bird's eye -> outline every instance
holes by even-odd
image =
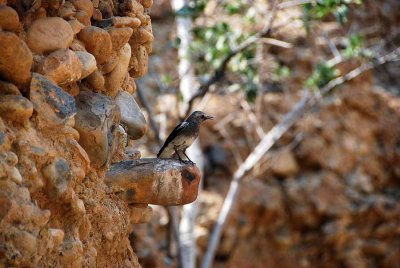
[[[205,117],[205,115],[202,115],[201,118],[204,119]]]

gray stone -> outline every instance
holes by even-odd
[[[81,62],[83,67],[81,71],[81,79],[85,78],[94,72],[97,68],[96,60],[94,56],[91,54],[87,52],[83,51],[76,51],[75,53],[78,57]]]
[[[75,115],[77,111],[74,98],[63,90],[62,88],[56,85],[51,81],[45,77],[37,73],[33,73],[31,82],[30,91],[30,99],[33,104],[33,108],[38,114],[42,119],[48,118],[47,122],[51,122],[55,124],[65,124],[69,119]]]
[[[114,142],[117,127],[120,121],[120,112],[118,107],[112,99],[104,95],[95,93],[90,91],[82,91],[76,98],[76,102],[78,110],[75,120],[75,127],[78,131],[80,135],[79,143],[86,151],[90,159],[92,166],[97,167],[101,167],[109,163],[113,153],[115,145]]]
[[[69,163],[65,159],[61,158],[56,158],[54,161],[43,169],[43,174],[47,181],[47,188],[48,194],[52,197],[61,197],[67,191],[69,182],[71,179],[71,171]]]
[[[125,91],[120,91],[117,96],[115,100],[121,111],[121,123],[127,127],[129,137],[133,139],[138,139],[142,137],[146,133],[147,127],[146,121],[138,105],[132,95],[131,95]]]

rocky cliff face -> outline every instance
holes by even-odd
[[[116,196],[104,182],[105,173],[112,162],[141,157],[131,148],[125,149],[127,139],[139,139],[146,131],[146,122],[132,95],[135,91],[134,79],[146,73],[148,57],[153,39],[151,23],[147,10],[152,4],[151,0],[134,0],[116,1],[108,0],[26,1],[0,0],[0,267],[139,267],[138,262],[128,239],[132,212],[126,203]],[[133,216],[147,210],[147,204],[142,210],[138,208]]]

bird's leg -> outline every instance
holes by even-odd
[[[194,162],[188,157],[186,153],[186,149],[185,149],[182,151],[183,153],[189,161],[190,163],[194,164]]]
[[[178,157],[181,162],[185,162],[181,157],[178,150],[175,148],[174,149],[174,150]]]

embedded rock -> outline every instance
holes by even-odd
[[[11,31],[15,32],[19,30],[20,25],[19,21],[19,17],[16,11],[12,8],[8,6],[0,6],[0,28],[6,31]]]
[[[75,53],[78,57],[82,64],[81,77],[81,79],[85,78],[94,72],[96,69],[97,68],[96,61],[95,57],[91,54],[87,52],[83,51],[76,51]]]
[[[21,95],[21,94],[17,86],[14,85],[14,84],[3,81],[0,80],[0,94],[11,95]]]
[[[30,71],[33,61],[33,57],[31,52],[28,47],[16,34],[4,31],[0,31],[0,78],[3,78],[18,85],[24,85],[28,83],[31,75]]]
[[[142,45],[137,48],[132,50],[132,54],[129,67],[130,71],[129,73],[134,77],[134,78],[143,76],[147,71],[148,69],[148,53],[145,46]]]
[[[109,162],[112,156],[114,149],[115,130],[118,126],[120,119],[120,112],[118,107],[112,99],[106,96],[88,91],[82,91],[76,98],[76,102],[78,110],[75,120],[75,127],[78,131],[80,135],[79,143],[86,151],[90,159],[92,166],[99,168],[103,166]]]
[[[94,72],[87,77],[84,81],[88,86],[91,89],[96,92],[101,92],[105,90],[105,79],[103,75],[99,70],[95,70]]]
[[[87,26],[79,32],[78,37],[85,45],[87,51],[94,55],[96,59],[98,64],[102,64],[106,62],[111,55],[112,49],[112,44],[110,36],[107,31],[97,27],[93,26]]]
[[[78,81],[81,77],[83,66],[78,56],[72,51],[68,49],[62,49],[54,52],[50,54],[41,62],[37,68],[37,71],[45,76],[52,81],[57,84],[64,84],[73,82]]]
[[[56,85],[45,77],[36,73],[32,73],[32,79],[30,89],[30,99],[33,105],[34,110],[37,112],[39,117],[48,123],[59,125],[60,124],[64,124],[71,118],[75,115],[77,111],[74,98],[63,90],[63,89]]]
[[[129,40],[133,32],[133,29],[128,27],[118,28],[114,28],[114,27],[107,30],[110,36],[112,43],[112,47],[114,51],[119,51]]]
[[[33,110],[33,106],[31,102],[23,96],[19,95],[0,95],[0,115],[3,117],[8,119],[12,121],[23,123],[27,121],[32,116]]]
[[[50,197],[57,198],[62,197],[62,196],[67,190],[69,181],[71,180],[71,172],[69,163],[65,159],[61,158],[55,158],[52,163],[47,166],[43,169],[43,174],[47,181],[47,191]]]
[[[93,10],[94,8],[92,2],[93,1],[87,0],[71,0],[71,2],[77,10],[81,10],[86,12],[90,19],[90,16],[91,18],[93,14]]]
[[[27,35],[27,43],[30,49],[36,53],[41,53],[50,52],[54,51],[58,49],[66,49],[72,43],[74,35],[73,31],[70,26],[68,22],[61,18],[57,17],[50,17],[46,18],[40,19],[34,21],[28,30]]]
[[[105,87],[109,95],[113,97],[116,95],[118,89],[120,89],[127,73],[128,71],[129,63],[131,55],[131,48],[129,44],[125,44],[121,50],[119,52],[118,59],[118,63],[115,67],[110,73],[106,75],[105,80]]]
[[[121,112],[121,123],[127,127],[128,131],[127,131],[130,138],[134,139],[138,139],[144,135],[147,129],[146,121],[138,105],[132,95],[125,91],[119,91],[119,92],[115,99],[116,103],[119,107]]]
[[[133,204],[174,205],[182,205],[193,202],[196,198],[198,193],[198,188],[201,176],[200,171],[196,165],[184,163],[180,161],[172,159],[144,159],[124,161],[112,165],[110,169],[106,174],[105,181],[114,191],[119,196],[127,202]]]

